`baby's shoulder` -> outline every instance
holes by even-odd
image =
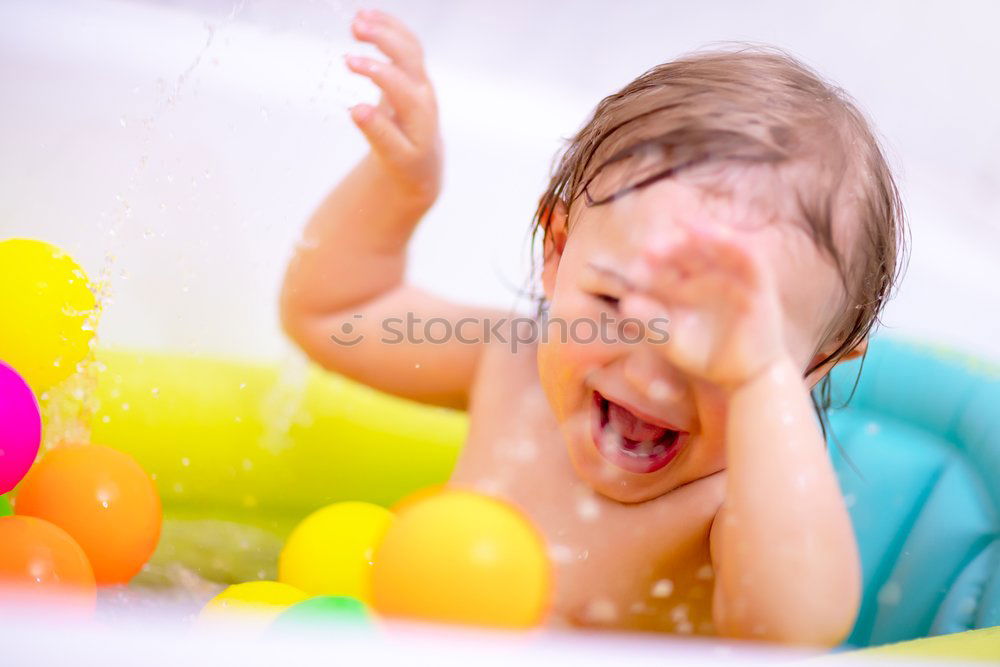
[[[518,384],[538,384],[537,357],[538,349],[536,340],[526,340],[527,336],[518,337],[516,328],[510,328],[501,335],[494,336],[486,342],[484,353],[477,374],[477,379],[485,380],[492,384],[498,382]]]
[[[512,398],[527,393],[535,394],[542,391],[537,366],[538,347],[536,340],[524,342],[527,336],[511,337],[511,327],[484,341],[484,348],[472,387],[470,399],[470,409],[499,401],[508,401]]]

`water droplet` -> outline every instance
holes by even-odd
[[[653,400],[659,402],[666,401],[669,397],[671,392],[668,384],[664,380],[657,379],[650,383],[648,390],[649,397]]]
[[[181,461],[182,466],[187,467],[190,465],[190,459],[187,457],[183,457],[182,456]]]
[[[549,549],[549,555],[552,560],[557,563],[564,564],[574,561],[575,553],[573,549],[566,545],[557,544],[551,546]]]
[[[902,592],[900,584],[894,581],[888,581],[878,592],[877,598],[879,605],[892,606],[896,605],[901,601]]]
[[[109,415],[104,415],[101,420],[102,422],[106,424],[110,422],[110,420],[111,420]]]
[[[523,463],[528,463],[537,459],[538,452],[535,442],[530,439],[525,438],[517,441],[508,447],[503,448],[504,453],[512,460]]]
[[[618,609],[616,604],[608,598],[597,598],[587,603],[583,612],[583,617],[586,622],[598,625],[608,625],[614,623],[618,617]]]
[[[576,506],[576,510],[579,517],[584,521],[594,521],[601,515],[601,509],[596,499],[590,495],[579,499]]]
[[[674,588],[673,582],[669,579],[660,579],[654,583],[651,589],[651,596],[660,599],[669,597],[672,593]]]
[[[681,603],[672,608],[670,612],[670,619],[676,624],[682,623],[688,621],[689,611],[688,605],[684,603]]]

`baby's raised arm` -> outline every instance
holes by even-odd
[[[349,69],[372,80],[384,93],[378,107],[360,104],[351,109],[351,116],[372,149],[324,200],[309,222],[286,272],[280,303],[282,323],[287,333],[319,364],[384,391],[426,402],[457,407],[463,407],[483,345],[452,339],[440,345],[395,334],[405,330],[393,317],[405,321],[409,313],[425,322],[433,316],[455,323],[462,318],[480,319],[495,316],[491,311],[450,303],[405,283],[407,245],[414,228],[436,199],[441,183],[442,152],[434,91],[424,70],[422,50],[415,36],[396,18],[379,11],[360,11],[351,26],[355,38],[376,45],[391,62],[353,56],[346,58]]]
[[[710,547],[715,574],[713,621],[722,636],[824,646],[836,646],[849,634],[860,602],[860,564],[850,519],[815,416],[802,370],[792,360],[782,340],[779,299],[766,270],[737,245],[713,233],[693,231],[689,243],[665,252],[649,248],[650,264],[666,267],[648,294],[632,296],[624,304],[631,315],[641,318],[669,317],[670,340],[660,347],[669,362],[684,369],[725,400],[726,484],[725,501],[712,526]]]

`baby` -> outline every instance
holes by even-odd
[[[542,310],[537,320],[450,302],[405,283],[409,236],[439,194],[443,161],[435,98],[417,39],[398,19],[379,11],[361,11],[352,23],[354,37],[377,46],[389,61],[348,56],[347,68],[372,80],[384,93],[378,106],[356,104],[349,113],[372,149],[328,196],[310,221],[288,269],[280,305],[285,330],[319,364],[387,392],[431,404],[468,409],[471,431],[450,483],[491,493],[520,507],[543,532],[557,570],[552,622],[578,626],[654,630],[832,646],[846,638],[859,607],[860,569],[852,528],[825,445],[822,427],[827,372],[840,361],[860,356],[898,272],[903,225],[898,194],[885,159],[865,119],[843,94],[786,54],[758,49],[699,53],[655,67],[601,102],[564,151],[537,209],[533,227],[541,242]],[[432,343],[422,336],[386,342],[385,322],[409,317],[441,323]]]

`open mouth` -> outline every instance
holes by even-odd
[[[636,473],[650,473],[664,468],[679,452],[689,433],[646,421],[622,406],[610,401],[595,391],[593,395],[592,437],[598,450],[605,459],[619,468]]]

